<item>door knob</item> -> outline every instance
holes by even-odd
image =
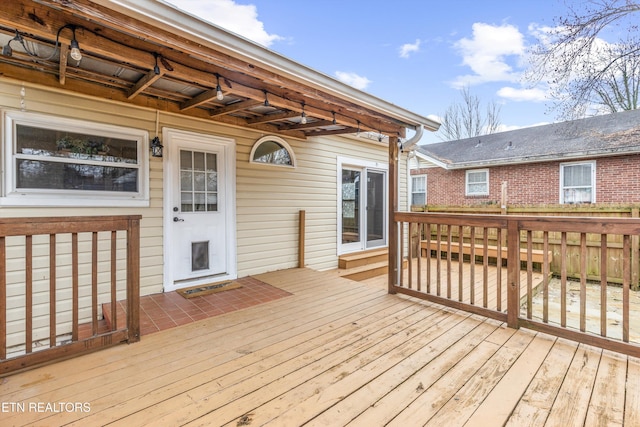
[[[184,220],[184,219],[176,217],[174,217],[173,220],[175,222],[183,222]]]

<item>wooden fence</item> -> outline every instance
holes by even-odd
[[[399,259],[409,259],[406,267],[398,273],[398,261],[391,260],[389,291],[403,293],[506,322],[513,328],[524,327],[640,357],[640,322],[633,321],[631,313],[640,308],[640,300],[632,289],[632,260],[638,260],[640,249],[631,242],[640,235],[640,219],[622,218],[583,218],[573,217],[411,213],[396,212],[393,217],[400,234],[422,239],[419,229],[436,230],[435,234],[426,233],[424,242],[430,251],[416,250],[416,244],[398,244]],[[551,287],[552,243],[557,238],[559,269],[557,304],[552,299]],[[588,272],[590,262],[598,264],[597,295],[588,297],[591,276]],[[609,281],[612,256],[618,258],[621,284],[611,285]],[[578,265],[578,286],[574,291],[568,276],[569,265]],[[575,234],[579,243],[575,259],[570,259],[569,240]],[[535,261],[540,263],[537,283],[534,279]],[[611,241],[621,242],[619,248],[610,246]],[[610,296],[613,285],[619,297]],[[488,264],[491,257],[496,259],[495,267]],[[492,235],[496,237],[493,244],[488,237]],[[533,249],[537,238],[539,249]],[[455,258],[468,261],[455,263]]]
[[[430,213],[442,213],[455,214],[476,213],[494,215],[559,216],[609,218],[640,218],[640,207],[633,205],[610,206],[588,205],[562,205],[544,206],[510,207],[501,209],[497,204],[486,206],[462,207],[432,206],[428,207]],[[566,269],[567,277],[579,279],[581,275],[581,260],[580,255],[582,243],[580,233],[568,233],[566,237],[566,251],[563,258],[561,250],[562,246],[560,233],[550,233],[548,243],[551,253],[550,272],[560,276],[562,268]],[[622,236],[610,235],[607,239],[606,244],[609,256],[607,260],[607,282],[621,284],[623,270],[621,253],[623,245]],[[601,277],[601,265],[599,259],[600,246],[602,242],[599,234],[586,234],[587,253],[586,260],[586,269],[587,279],[598,281]],[[640,289],[640,260],[635,258],[631,260],[632,277],[631,282],[634,290]],[[532,244],[534,249],[541,250],[543,243],[543,233],[535,230],[532,235]],[[490,229],[488,233],[489,244],[496,246],[496,233]],[[633,236],[631,242],[632,249],[640,249],[640,238]],[[465,241],[469,241],[470,237],[468,232],[464,237]],[[432,226],[431,233],[434,238],[436,231]],[[523,233],[521,241],[524,245],[526,237]],[[430,230],[421,230],[423,234]],[[480,233],[477,237],[484,238]]]
[[[136,342],[140,338],[139,315],[139,299],[140,215],[124,216],[23,218],[0,219],[0,376],[36,365],[77,355],[122,342]],[[118,293],[127,299],[126,327],[118,329],[116,302]],[[102,303],[112,303],[111,324],[107,331],[100,323]]]

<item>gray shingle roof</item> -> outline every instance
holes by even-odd
[[[635,110],[546,125],[526,128],[476,137],[434,144],[422,145],[417,149],[423,156],[442,167],[449,169],[458,169],[511,164],[608,156],[632,153],[640,153],[640,110]]]

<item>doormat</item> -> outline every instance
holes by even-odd
[[[176,291],[179,294],[185,298],[189,299],[194,297],[208,295],[213,293],[220,292],[233,289],[241,288],[243,286],[235,281],[228,281],[224,282],[213,283],[208,285],[203,285],[180,289]]]

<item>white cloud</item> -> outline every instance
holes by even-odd
[[[502,88],[497,91],[497,96],[513,101],[522,101],[543,102],[548,100],[547,92],[539,88],[516,88],[507,86]]]
[[[409,58],[410,54],[414,52],[418,52],[420,48],[421,42],[419,39],[416,39],[415,43],[412,44],[408,43],[401,46],[399,50],[399,54],[401,58]]]
[[[335,75],[336,75],[337,79],[343,82],[352,86],[357,89],[363,90],[367,88],[372,82],[368,78],[359,75],[355,73],[351,72],[336,71]]]
[[[264,25],[259,19],[256,6],[252,5],[241,5],[237,4],[232,0],[167,0],[172,4],[196,17],[210,22],[262,45],[270,46],[273,42],[284,39],[280,36],[275,34],[270,34],[265,30]]]
[[[453,81],[453,86],[459,88],[470,85],[488,82],[505,81],[518,81],[519,73],[509,64],[508,59],[518,62],[520,57],[525,54],[524,36],[514,25],[502,25],[498,26],[482,23],[474,23],[472,27],[473,35],[471,39],[463,38],[457,41],[454,46],[463,58],[463,64],[471,68],[473,74],[459,76]]]

